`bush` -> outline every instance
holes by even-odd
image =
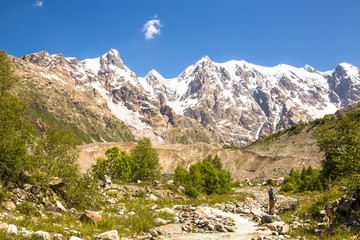
[[[126,153],[126,151],[121,151],[121,153],[119,148],[115,146],[115,147],[107,149],[105,154],[108,159],[98,158],[96,164],[92,165],[92,170],[95,175],[98,179],[102,179],[106,175],[110,176],[112,179],[117,180],[124,181],[128,181],[131,174],[131,164],[133,161],[131,156]]]
[[[224,145],[223,144],[222,149],[226,149],[237,150],[242,149],[240,147],[229,145]]]
[[[144,138],[138,141],[138,145],[131,151],[131,155],[127,155],[126,151],[122,151],[116,146],[107,150],[105,154],[108,159],[98,158],[96,163],[92,167],[92,171],[95,176],[100,179],[105,175],[109,176],[114,180],[126,181],[133,180],[131,181],[144,180],[154,180],[160,176],[160,168],[158,154],[155,148],[153,148],[150,139]]]
[[[298,171],[294,171],[294,169],[291,170],[289,176],[285,178],[282,186],[281,191],[288,192],[294,192],[315,191],[321,191],[323,188],[321,173],[322,172],[318,169],[312,169],[310,165],[308,168],[309,169],[303,168],[301,173]]]
[[[77,147],[78,141],[71,135],[67,133],[66,129],[62,128],[63,129],[50,128],[52,129],[47,130],[40,140],[35,148],[35,154],[33,162],[33,171],[39,176],[44,175],[42,176],[46,178],[42,181],[46,181],[54,176],[61,178],[63,178],[65,182],[72,180],[75,176],[79,174],[79,167],[78,163],[79,151]]]
[[[79,175],[75,176],[71,181],[66,182],[62,192],[64,192],[63,197],[66,203],[69,208],[75,208],[81,210],[97,208],[101,205],[101,194],[98,188],[97,182],[95,178],[89,174],[82,175],[84,176]]]
[[[37,211],[36,206],[34,203],[24,202],[22,202],[16,205],[18,206],[16,207],[19,212],[26,215],[37,216],[39,217],[40,215],[41,214]]]
[[[180,163],[176,168],[174,176],[174,181],[179,185],[183,185],[185,188],[185,192],[188,196],[193,197],[199,197],[202,193],[210,194],[215,193],[222,194],[229,193],[231,190],[230,174],[222,169],[222,163],[220,158],[216,155],[214,158],[210,155],[202,161],[195,164],[191,165],[188,172]]]

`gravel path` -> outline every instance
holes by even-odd
[[[201,210],[209,215],[209,217],[222,215],[224,218],[229,217],[234,220],[235,225],[234,228],[235,232],[231,233],[230,232],[226,233],[193,233],[177,234],[166,236],[162,236],[161,240],[162,239],[170,239],[168,240],[183,239],[195,240],[206,239],[212,240],[223,239],[235,239],[242,240],[255,238],[259,235],[262,234],[266,235],[271,234],[271,231],[263,231],[259,230],[257,224],[237,214],[230,213],[221,211],[221,210],[208,207],[202,207]]]

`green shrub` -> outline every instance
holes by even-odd
[[[63,128],[61,129],[52,128],[47,130],[41,138],[36,146],[34,152],[35,152],[32,163],[33,169],[32,171],[39,177],[38,181],[46,181],[54,176],[62,178],[65,182],[70,181],[77,175],[79,174],[79,166],[78,162],[79,152],[78,147],[77,149],[78,142],[72,135],[68,134],[67,130]]]
[[[7,200],[10,196],[10,195],[7,188],[6,187],[2,187],[0,183],[0,202]]]
[[[113,180],[128,181],[147,180],[151,181],[157,179],[160,175],[160,167],[158,154],[155,148],[153,148],[150,139],[144,138],[139,140],[137,146],[131,151],[131,155],[127,155],[126,151],[122,151],[116,146],[112,148],[107,149],[105,154],[107,158],[106,159],[98,158],[96,163],[92,167],[92,172],[98,179],[102,179],[103,176],[106,175],[110,176]]]
[[[294,169],[291,170],[289,176],[285,178],[282,186],[281,191],[288,192],[294,192],[315,191],[320,191],[324,188],[323,187],[321,172],[319,169],[312,169],[310,165],[307,170],[304,166],[301,173],[298,171],[294,171]]]
[[[70,208],[75,208],[80,210],[93,209],[98,208],[101,204],[101,194],[98,188],[97,180],[89,174],[82,175],[84,176],[78,175],[71,180],[65,183],[65,185],[63,188],[63,193],[64,191],[63,197],[67,206]]]
[[[223,144],[222,149],[226,149],[237,150],[242,149],[240,147],[229,145],[224,145]]]
[[[34,216],[40,216],[40,213],[37,211],[36,206],[35,204],[28,202],[24,202],[26,201],[19,203],[16,207],[18,211],[22,214]]]
[[[230,174],[222,169],[222,163],[220,158],[216,155],[214,158],[210,155],[202,161],[195,164],[191,165],[188,172],[180,163],[176,168],[174,176],[174,181],[179,185],[183,185],[185,188],[185,192],[188,196],[193,197],[199,197],[202,193],[211,194],[215,193],[220,194],[230,193],[231,189]]]

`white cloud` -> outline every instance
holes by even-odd
[[[42,7],[44,2],[42,1],[37,0],[35,3],[36,8],[37,7],[41,7],[40,8]]]
[[[142,31],[145,32],[145,37],[147,40],[154,39],[155,37],[155,35],[159,35],[160,33],[160,28],[163,27],[159,19],[155,19],[157,18],[157,15],[154,15],[156,16],[149,18],[152,20],[148,20],[144,25]]]

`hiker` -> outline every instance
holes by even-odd
[[[268,190],[269,196],[269,215],[271,215],[275,214],[275,203],[277,200],[274,190],[275,189],[271,187],[269,191]]]

